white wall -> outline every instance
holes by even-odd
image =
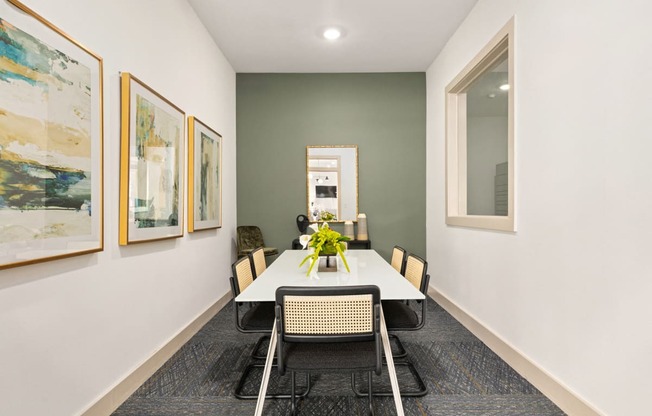
[[[428,191],[427,245],[432,285],[604,414],[613,415],[640,415],[649,412],[649,377],[652,372],[652,263],[650,253],[652,198],[652,123],[652,27],[649,23],[652,3],[640,0],[549,0],[543,1],[481,0],[427,71],[428,107],[427,143]],[[501,233],[445,226],[444,182],[444,87],[514,14],[516,18],[515,84],[516,104],[516,233]]]
[[[0,415],[77,415],[92,404],[228,291],[229,266],[233,258],[236,217],[235,160],[235,73],[185,0],[68,0],[64,3],[45,0],[23,0],[27,5],[104,58],[105,160],[105,249],[102,253],[0,271]],[[223,229],[186,234],[183,238],[124,247],[118,246],[119,101],[119,71],[129,71],[184,110],[187,115],[194,115],[223,135]]]

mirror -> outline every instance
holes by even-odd
[[[339,146],[306,146],[306,159],[307,175],[306,179],[307,205],[307,215],[311,222],[322,221],[335,222],[356,221],[358,213],[358,150],[356,145],[343,145]]]

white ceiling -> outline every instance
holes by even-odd
[[[424,72],[478,0],[188,0],[236,72]],[[321,29],[333,25],[344,29],[344,36],[335,42],[322,39]]]

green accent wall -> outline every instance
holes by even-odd
[[[398,245],[425,258],[426,184],[426,73],[352,73],[347,74],[237,74],[236,88],[237,146],[237,225],[257,225],[262,229],[266,244],[283,250],[291,248],[291,241],[299,235],[295,220],[298,214],[306,214],[306,145],[358,144],[359,160],[359,212],[367,214],[368,230],[372,247],[388,260],[392,247]],[[337,224],[332,227],[340,231],[343,227]]]

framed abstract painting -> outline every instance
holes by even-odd
[[[222,170],[221,166],[222,136],[191,115],[188,119],[188,144],[189,153],[188,172],[188,231],[192,232],[202,230],[213,229],[221,227],[221,186]]]
[[[0,3],[0,269],[99,251],[103,250],[103,123],[102,58],[89,50],[48,21],[17,0]]]
[[[124,245],[154,240],[180,237],[183,235],[184,151],[185,113],[169,101],[129,73],[123,72],[121,76],[121,127],[119,244]]]

